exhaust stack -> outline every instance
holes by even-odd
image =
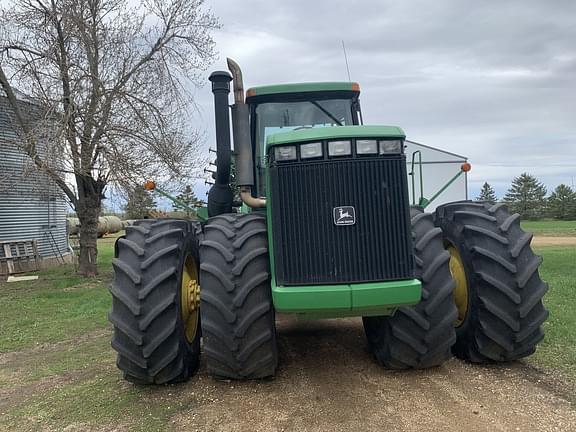
[[[264,207],[266,204],[266,200],[262,198],[256,198],[252,196],[252,188],[254,184],[254,171],[251,138],[250,133],[249,108],[244,99],[244,90],[242,73],[240,67],[234,60],[227,58],[228,67],[232,75],[233,79],[234,104],[232,107],[232,124],[234,140],[236,171],[236,181],[240,189],[240,195],[243,202],[250,207],[255,208]]]
[[[208,196],[208,213],[210,217],[225,213],[232,213],[233,194],[230,185],[231,145],[229,128],[230,122],[228,100],[228,95],[230,91],[230,82],[232,78],[228,72],[224,71],[215,71],[210,75],[209,79],[212,83],[212,91],[214,96],[215,118],[216,137],[217,151],[215,183],[210,190]]]

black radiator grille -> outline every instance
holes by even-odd
[[[279,286],[313,284],[353,283],[413,278],[413,259],[405,160],[403,155],[376,158],[350,159],[337,161],[301,162],[278,164],[270,168],[272,228],[276,274],[276,282]],[[334,209],[339,206],[354,207],[355,224],[338,226],[334,222]]]

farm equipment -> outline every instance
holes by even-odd
[[[504,205],[465,201],[442,204],[433,214],[423,211],[430,199],[423,198],[410,206],[408,172],[404,147],[405,132],[394,126],[362,126],[358,84],[347,82],[307,83],[256,87],[244,92],[241,70],[233,60],[228,61],[230,72],[218,71],[210,75],[215,106],[217,155],[214,183],[208,194],[207,219],[197,222],[170,219],[137,221],[117,243],[110,319],[114,326],[113,347],[118,353],[117,364],[127,380],[141,384],[184,382],[196,371],[202,350],[209,374],[222,379],[256,379],[274,376],[278,363],[275,312],[290,313],[309,319],[354,316],[362,317],[369,348],[378,362],[391,370],[439,366],[453,355],[475,363],[505,362],[531,355],[543,337],[541,326],[548,314],[541,301],[548,287],[537,274],[541,259],[530,251],[531,235],[521,229],[518,215],[510,215]],[[230,113],[233,133],[236,179],[242,203],[238,208],[230,183],[231,162]],[[230,81],[233,81],[234,104],[229,108]],[[461,172],[471,169],[464,163]]]

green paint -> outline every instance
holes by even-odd
[[[421,283],[418,279],[382,282],[358,284],[350,285],[352,301],[352,308],[357,309],[368,308],[382,305],[391,306],[396,306],[419,303],[421,295]]]
[[[274,134],[267,137],[267,146],[271,146],[316,140],[356,138],[360,139],[369,138],[388,138],[405,139],[405,133],[400,127],[394,126],[336,126],[334,127],[309,128]]]
[[[272,280],[272,293],[275,308],[280,312],[295,313],[306,318],[332,318],[349,316],[389,315],[399,306],[409,305],[418,303],[421,298],[421,281],[414,279],[409,280],[392,281],[357,284],[347,284],[335,285],[278,287]]]
[[[266,199],[267,203],[265,211],[266,211],[267,225],[268,245],[268,249],[270,266],[270,270],[272,285],[275,286],[275,269],[274,248],[272,230],[272,217],[271,213],[272,203],[274,198],[272,194],[269,192]],[[269,171],[270,170],[266,169],[265,176],[265,184],[266,190],[271,192],[270,178]]]
[[[357,83],[347,82],[321,82],[317,83],[296,83],[261,86],[250,88],[247,92],[248,98],[256,96],[291,93],[312,92],[335,91],[355,91],[352,86]]]
[[[205,222],[209,219],[207,207],[199,207],[196,211],[196,215],[199,221]]]

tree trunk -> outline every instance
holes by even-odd
[[[78,201],[76,207],[76,212],[80,223],[79,236],[80,252],[78,273],[84,276],[92,277],[97,275],[97,256],[98,252],[97,248],[98,220],[101,208],[101,203],[103,196],[104,182],[99,181],[87,176],[81,176],[77,175],[76,179],[78,190]]]

